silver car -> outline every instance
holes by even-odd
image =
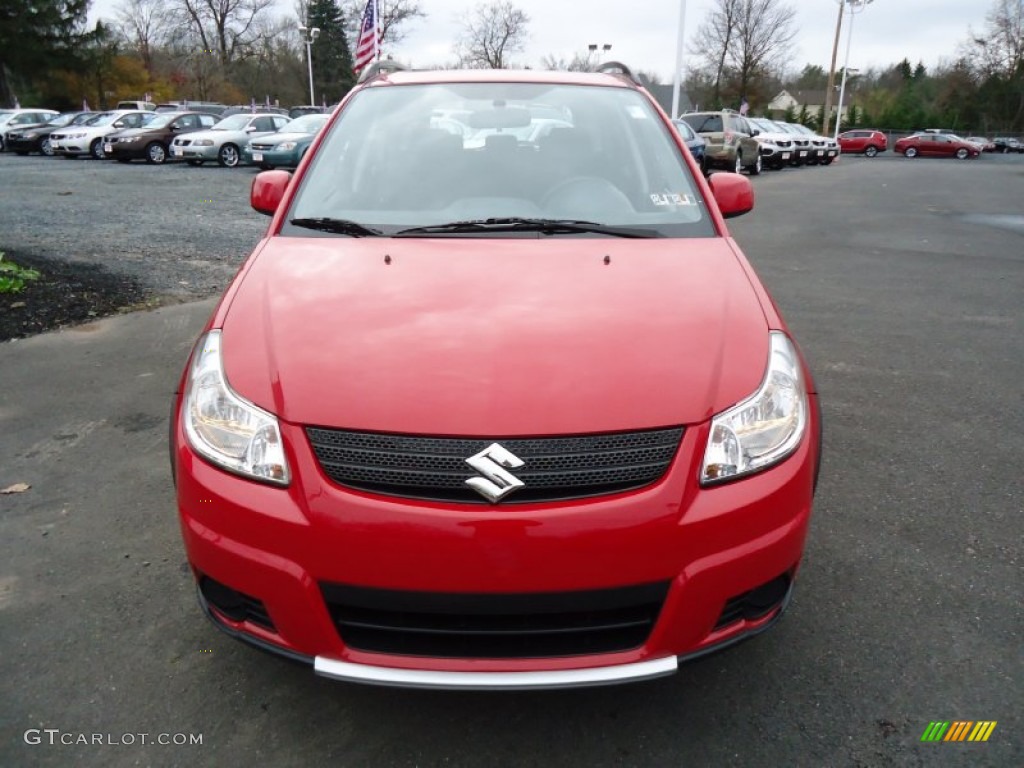
[[[242,149],[250,139],[275,132],[291,121],[288,117],[274,114],[257,113],[253,114],[236,114],[225,118],[208,130],[194,132],[175,138],[170,147],[172,159],[184,159],[191,165],[200,165],[204,162],[216,160],[224,167],[234,167],[240,164]]]

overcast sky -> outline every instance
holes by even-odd
[[[568,59],[591,43],[612,45],[611,56],[633,68],[656,72],[670,83],[674,64],[680,5],[679,0],[655,0],[643,4],[621,0],[511,0],[530,16],[528,46],[515,62],[536,67],[547,54]],[[959,45],[967,38],[969,26],[982,31],[991,0],[876,0],[855,16],[850,67],[862,68],[888,66],[906,57],[914,64],[921,60],[930,69],[942,60],[955,59]],[[428,16],[406,25],[407,38],[396,48],[385,51],[404,63],[420,67],[453,61],[452,47],[461,32],[460,20],[478,5],[478,0],[419,0]],[[828,68],[838,12],[838,0],[787,0],[795,10],[799,30],[791,66],[796,72],[809,62]],[[688,44],[715,0],[687,0],[685,25]],[[94,0],[90,19],[113,17],[120,0]],[[848,15],[845,20],[837,65],[842,66],[846,50]],[[291,15],[294,3],[289,0],[277,0],[279,15]]]

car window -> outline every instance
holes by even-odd
[[[342,218],[387,231],[467,220],[508,217],[572,219],[648,229],[652,234],[707,235],[714,231],[692,174],[668,127],[642,93],[626,88],[514,83],[444,83],[364,89],[355,95],[331,130],[303,178],[288,218]],[[555,110],[569,127],[557,127],[537,140],[519,138],[519,132],[533,124],[538,103]],[[469,126],[488,135],[463,137],[432,126],[432,117],[461,109]],[[293,229],[284,233],[308,236],[308,230]]]
[[[217,123],[216,119],[214,116],[207,114],[201,114],[198,116],[200,127],[211,127]]]
[[[252,121],[252,127],[258,132],[267,132],[274,131],[275,129],[273,118],[264,116],[265,117],[258,117]]]
[[[692,115],[683,115],[682,119],[688,123],[697,133],[701,133],[722,132],[724,129],[721,115],[717,114],[703,115],[697,113]]]
[[[175,120],[175,126],[181,129],[191,129],[199,127],[199,122],[196,115],[185,115]]]
[[[290,121],[287,117],[281,116],[277,116],[272,119],[274,127],[270,130],[280,130],[286,126],[289,125]]]

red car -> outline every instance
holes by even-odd
[[[856,129],[847,131],[838,135],[838,142],[843,154],[862,153],[868,157],[875,157],[878,153],[886,151],[888,144],[886,135],[880,131]]]
[[[909,158],[920,156],[925,157],[955,157],[960,160],[978,157],[981,153],[980,147],[951,134],[923,132],[896,140],[894,151],[900,153]]]
[[[339,107],[294,174],[270,170],[254,177],[251,203],[272,218],[266,235],[232,282],[191,353],[174,399],[171,449],[181,529],[203,610],[216,625],[239,640],[302,662],[328,678],[396,686],[505,689],[586,686],[646,679],[674,672],[679,663],[758,634],[776,622],[789,601],[805,545],[821,451],[819,404],[813,379],[776,306],[726,228],[725,218],[748,212],[754,204],[751,181],[733,172],[704,177],[662,109],[621,64],[597,73],[492,70],[409,72],[374,66]],[[533,140],[527,126],[554,115],[567,123]],[[465,128],[431,127],[437,114]]]

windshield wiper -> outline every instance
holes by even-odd
[[[647,229],[611,226],[589,221],[579,220],[513,217],[457,221],[443,224],[408,228],[395,233],[395,237],[436,234],[487,232],[525,231],[534,231],[546,234],[582,233],[593,233],[628,238],[652,238],[661,236],[656,230]]]
[[[326,232],[348,235],[353,237],[374,236],[382,236],[382,232],[365,226],[354,221],[327,217],[318,217],[314,218],[298,218],[292,219],[288,222],[294,226]]]

